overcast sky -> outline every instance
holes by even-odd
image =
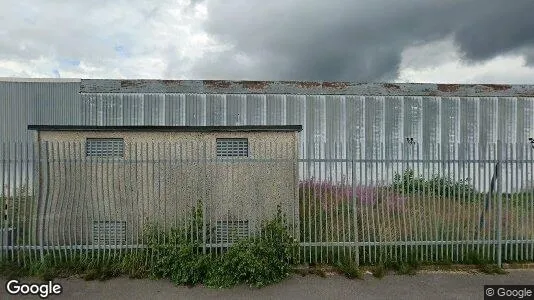
[[[474,0],[470,1],[442,0],[290,0],[257,1],[253,0],[112,0],[0,0],[0,77],[123,78],[263,80],[287,80],[435,82],[474,83],[534,83],[534,0]]]

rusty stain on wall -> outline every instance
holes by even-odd
[[[457,92],[460,87],[460,85],[458,84],[438,84],[437,87],[438,90],[442,92],[446,92],[448,93],[453,92]]]
[[[386,83],[384,83],[384,87],[387,89],[390,89],[401,90],[400,86],[396,84]]]
[[[322,86],[325,88],[343,89],[347,87],[349,85],[345,82],[323,82]]]
[[[265,81],[241,81],[240,83],[242,84],[243,88],[258,90],[262,90],[268,87],[269,85],[269,83]]]
[[[507,85],[489,84],[485,84],[482,86],[489,88],[490,90],[501,91],[507,90],[511,88],[511,85]]]
[[[320,81],[258,81],[206,80],[130,80],[82,79],[80,87],[80,93],[165,93],[172,94],[176,93],[195,94],[223,94],[227,93],[244,94],[300,94],[321,95],[326,94],[372,96],[440,96],[467,97],[471,96],[482,97],[508,97],[531,96],[534,92],[534,85],[510,85],[488,84],[442,84],[420,83],[367,83]]]
[[[146,82],[142,80],[121,80],[120,82],[120,86],[121,88],[134,87],[143,86],[143,82],[144,83]]]
[[[162,80],[161,83],[167,86],[180,86],[182,85],[184,81],[182,80]]]
[[[300,88],[314,88],[321,87],[321,83],[319,82],[312,82],[306,81],[308,82],[302,81],[304,82],[289,82],[295,85]]]
[[[232,84],[232,82],[231,81],[219,80],[204,80],[203,83],[206,86],[212,88],[229,88]]]

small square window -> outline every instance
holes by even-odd
[[[249,157],[249,150],[248,139],[244,138],[233,139],[219,138],[216,140],[217,152],[217,157]]]
[[[217,221],[215,228],[215,238],[217,243],[234,243],[241,239],[245,238],[249,236],[249,224],[248,220],[235,220],[233,221]]]
[[[117,244],[125,244],[126,238],[126,221],[93,221],[93,243],[96,244],[112,245]]]
[[[86,141],[86,156],[105,157],[124,157],[124,140],[121,138],[88,138]]]

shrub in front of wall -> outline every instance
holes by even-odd
[[[267,223],[262,229],[263,234],[260,237],[245,239],[232,246],[227,252],[218,259],[214,261],[207,275],[207,279],[205,283],[209,286],[218,288],[229,287],[239,284],[245,284],[256,287],[261,287],[282,281],[290,274],[292,265],[295,263],[295,255],[297,247],[297,243],[288,233],[279,210],[278,216],[274,220]]]
[[[287,277],[291,270],[291,266],[295,262],[294,255],[297,249],[297,243],[288,233],[284,219],[279,208],[276,218],[264,224],[261,229],[262,235],[241,240],[232,246],[223,254],[219,257],[214,257],[200,253],[201,245],[188,236],[188,231],[174,228],[164,233],[159,226],[150,226],[145,233],[148,246],[151,252],[150,267],[151,278],[166,278],[177,284],[190,286],[203,283],[208,286],[220,288],[233,286],[239,284],[247,284],[251,286],[260,287],[280,281]]]
[[[246,284],[256,287],[260,287],[281,281],[290,274],[292,266],[296,261],[295,256],[298,248],[297,243],[288,232],[279,208],[277,217],[264,224],[261,229],[262,235],[241,240],[232,246],[224,253],[217,257],[207,254],[203,254],[199,243],[188,235],[190,231],[177,228],[165,230],[157,226],[147,226],[144,237],[148,249],[114,254],[103,252],[71,254],[62,258],[52,253],[46,255],[43,261],[37,261],[23,268],[15,261],[1,261],[0,266],[0,273],[6,277],[38,276],[46,280],[74,275],[80,275],[87,280],[103,280],[122,275],[128,275],[134,278],[144,278],[148,276],[155,279],[163,278],[168,279],[178,285],[188,285],[205,284],[211,287],[229,287],[239,284]]]

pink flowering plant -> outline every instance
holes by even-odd
[[[327,181],[318,181],[313,178],[299,182],[299,190],[300,198],[318,204],[324,211],[336,210],[343,204],[348,203],[352,204],[353,198],[356,202],[356,206],[364,205],[369,206],[376,206],[383,202],[388,206],[402,211],[405,199],[396,192],[390,190],[386,187],[378,186],[366,186],[360,185],[353,187],[346,183],[335,184]]]
[[[316,241],[339,241],[354,238],[354,216],[358,223],[362,222],[363,214],[373,213],[373,211],[384,210],[394,213],[403,211],[405,207],[405,198],[386,186],[380,186],[358,185],[353,187],[344,180],[340,183],[335,183],[328,181],[322,181],[312,178],[299,182],[301,232],[301,236]]]

